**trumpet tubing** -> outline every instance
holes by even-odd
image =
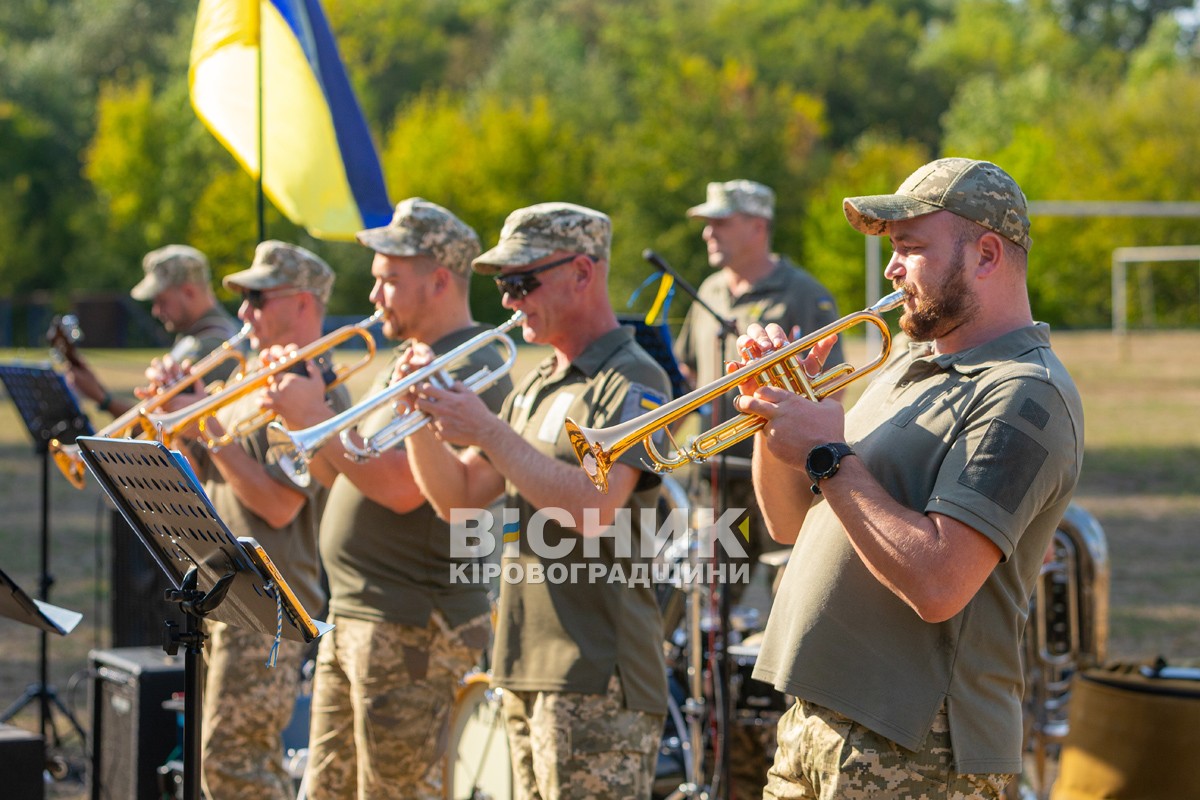
[[[376,346],[370,330],[382,317],[384,311],[380,310],[360,322],[341,327],[280,359],[264,366],[226,386],[220,391],[192,405],[174,412],[144,415],[155,436],[168,446],[185,430],[194,424],[199,426],[202,440],[206,447],[224,446],[239,438],[244,437],[269,424],[275,418],[272,412],[261,412],[233,422],[227,432],[219,436],[210,436],[206,430],[207,424],[219,410],[266,386],[272,378],[287,371],[296,365],[321,355],[356,337],[361,337],[365,343],[368,354],[352,364],[335,370],[333,380],[326,384],[328,388],[336,387],[367,364],[375,356]]]
[[[239,347],[249,335],[251,328],[247,323],[240,330],[211,352],[191,366],[187,374],[136,405],[94,434],[98,437],[111,438],[145,438],[153,435],[153,428],[148,419],[148,415],[160,408],[177,395],[193,386],[199,381],[230,360],[239,362],[234,374],[244,371],[246,359]],[[79,448],[72,444],[63,444],[56,439],[49,442],[49,449],[57,467],[75,488],[82,489],[85,484],[86,468],[79,454]],[[221,385],[217,384],[208,388],[214,393],[221,390]]]
[[[883,364],[890,352],[891,336],[882,314],[899,306],[905,299],[904,291],[896,291],[886,296],[867,309],[851,314],[758,359],[753,360],[723,377],[627,422],[601,429],[583,428],[568,418],[565,424],[572,446],[585,472],[600,491],[607,492],[607,475],[612,466],[627,449],[641,443],[650,459],[649,466],[656,472],[670,471],[689,462],[701,462],[756,433],[766,422],[756,415],[740,414],[695,436],[683,447],[676,443],[668,427],[701,406],[751,380],[801,394],[815,401],[836,393],[850,383],[872,372]],[[820,340],[859,324],[875,325],[883,340],[879,354],[865,365],[838,364],[812,376],[807,375],[800,356]],[[673,448],[669,454],[660,453],[652,439],[659,431],[663,432]]]
[[[319,449],[339,433],[348,458],[359,461],[374,457],[395,446],[429,422],[428,415],[416,411],[398,415],[387,425],[359,446],[349,435],[359,423],[377,409],[394,402],[414,387],[428,381],[443,386],[451,383],[445,372],[450,365],[473,354],[486,346],[499,345],[506,351],[505,360],[497,369],[481,369],[462,382],[477,395],[488,389],[510,371],[516,360],[516,347],[506,332],[523,322],[525,314],[518,311],[508,320],[496,328],[481,333],[390,385],[380,392],[321,423],[292,432],[276,420],[268,426],[268,446],[276,455],[276,461],[298,486],[307,486],[311,480],[307,466]]]

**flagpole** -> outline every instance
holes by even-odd
[[[263,43],[261,17],[261,0],[256,3],[259,18],[257,28],[258,47],[256,48],[257,68],[257,140],[258,162],[259,167],[256,188],[257,242],[266,241],[265,222],[265,201],[264,180],[265,168],[264,121],[265,117],[263,108],[264,90],[263,67],[264,63],[263,54]]]

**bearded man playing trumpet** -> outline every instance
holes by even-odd
[[[209,798],[253,797],[268,800],[292,800],[296,793],[283,767],[282,732],[291,717],[298,693],[304,645],[284,639],[279,642],[275,668],[264,666],[272,647],[273,638],[242,628],[210,621],[202,727],[203,787]],[[224,445],[222,435],[259,415],[268,384],[261,385],[204,418],[202,436],[194,424],[172,434],[180,440],[219,516],[237,536],[254,536],[277,563],[303,606],[314,611],[324,606],[317,550],[317,528],[326,489],[317,483],[304,490],[296,486],[268,453],[265,427],[260,426]],[[325,309],[335,275],[320,257],[301,247],[277,241],[259,243],[251,268],[226,276],[224,286],[242,295],[238,317],[249,326],[252,351],[311,345],[321,337]],[[339,386],[322,399],[338,411],[349,406],[348,392]],[[250,377],[260,365],[253,358],[246,368]],[[169,406],[176,412],[186,395],[179,395]]]
[[[891,195],[846,198],[843,211],[851,225],[866,235],[888,235],[894,251],[884,273],[904,295],[901,327],[914,342],[887,364],[848,414],[836,401],[815,402],[772,386],[736,399],[738,410],[765,419],[752,456],[755,488],[773,538],[795,545],[767,626],[754,676],[799,699],[778,723],[778,748],[763,798],[868,797],[997,798],[1021,764],[1022,635],[1044,555],[1077,483],[1083,452],[1082,405],[1072,380],[1050,347],[1048,327],[1033,321],[1025,282],[1030,238],[1025,197],[1014,180],[994,163],[949,157],[922,166]],[[752,356],[784,346],[786,335],[778,326],[752,326],[738,344]],[[810,374],[820,370],[830,343],[825,339],[804,364]]]
[[[332,486],[320,528],[320,551],[329,580],[331,631],[320,640],[310,726],[307,796],[312,800],[382,800],[386,798],[441,799],[442,759],[456,688],[463,676],[477,664],[490,638],[489,605],[484,585],[450,582],[453,566],[462,560],[452,555],[449,525],[438,517],[416,485],[403,446],[384,449],[372,458],[350,458],[339,436],[333,434],[308,461],[308,472]],[[419,197],[400,202],[389,225],[359,232],[358,241],[374,250],[372,303],[383,312],[383,335],[401,344],[362,405],[370,404],[389,386],[397,362],[413,345],[422,344],[440,356],[489,330],[473,320],[469,302],[470,261],[481,252],[477,234],[447,209]],[[319,377],[287,376],[271,385],[266,406],[280,414],[294,433],[328,423],[334,413],[323,400]],[[496,370],[504,359],[488,345],[445,367],[452,380],[465,380],[482,369]],[[397,414],[394,401],[376,404],[351,434],[358,443],[393,424]],[[481,395],[486,406],[497,413],[512,383],[504,376]]]

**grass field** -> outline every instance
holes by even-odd
[[[1109,660],[1148,660],[1160,655],[1175,663],[1200,661],[1200,571],[1193,560],[1200,534],[1200,370],[1190,355],[1200,351],[1200,332],[1138,332],[1119,344],[1109,332],[1056,333],[1054,343],[1078,382],[1085,403],[1087,444],[1084,473],[1075,501],[1099,520],[1109,543],[1111,584]],[[50,637],[51,681],[87,726],[85,671],[89,649],[108,646],[108,506],[94,483],[76,491],[51,466],[50,481],[51,602],[83,612],[84,620],[68,638]],[[11,402],[5,398],[0,409],[0,568],[32,594],[36,594],[39,565],[41,463]],[[0,619],[0,709],[19,696],[27,684],[37,679],[38,635],[33,629]],[[93,351],[85,353],[115,389],[128,389],[137,383],[152,353],[131,351]],[[0,352],[0,362],[45,359],[44,352]],[[16,720],[25,728],[36,729],[37,718],[32,706]],[[518,373],[535,359],[533,351],[523,351]],[[357,398],[367,377],[350,381]]]

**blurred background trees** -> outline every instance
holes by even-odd
[[[599,208],[614,217],[613,296],[618,308],[650,272],[639,253],[652,246],[695,284],[708,274],[697,224],[684,218],[684,209],[703,200],[706,182],[742,177],[769,183],[779,195],[775,246],[819,274],[846,311],[861,307],[864,295],[863,240],[841,217],[842,196],[890,191],[915,167],[934,156],[963,155],[994,160],[1018,178],[1031,200],[1199,200],[1200,76],[1196,6],[1163,0],[884,0],[832,3],[813,0],[325,0],[324,5],[380,152],[391,198],[421,195],[456,210],[490,246],[509,210],[539,201],[566,200]],[[219,275],[247,266],[256,237],[254,184],[195,118],[186,93],[195,0],[7,0],[0,9],[0,297],[46,293],[62,309],[80,289],[126,291],[138,278],[142,253],[169,241],[187,241],[208,252]],[[1086,327],[1109,323],[1109,259],[1116,246],[1200,243],[1200,219],[1079,219],[1035,218],[1030,280],[1037,317],[1059,325]],[[266,235],[298,242],[325,255],[340,274],[331,311],[365,316],[370,253],[355,244],[318,242],[270,210]],[[1158,323],[1195,325],[1200,319],[1196,271],[1162,269],[1154,285]],[[477,280],[476,314],[492,320],[505,316],[491,287]]]

